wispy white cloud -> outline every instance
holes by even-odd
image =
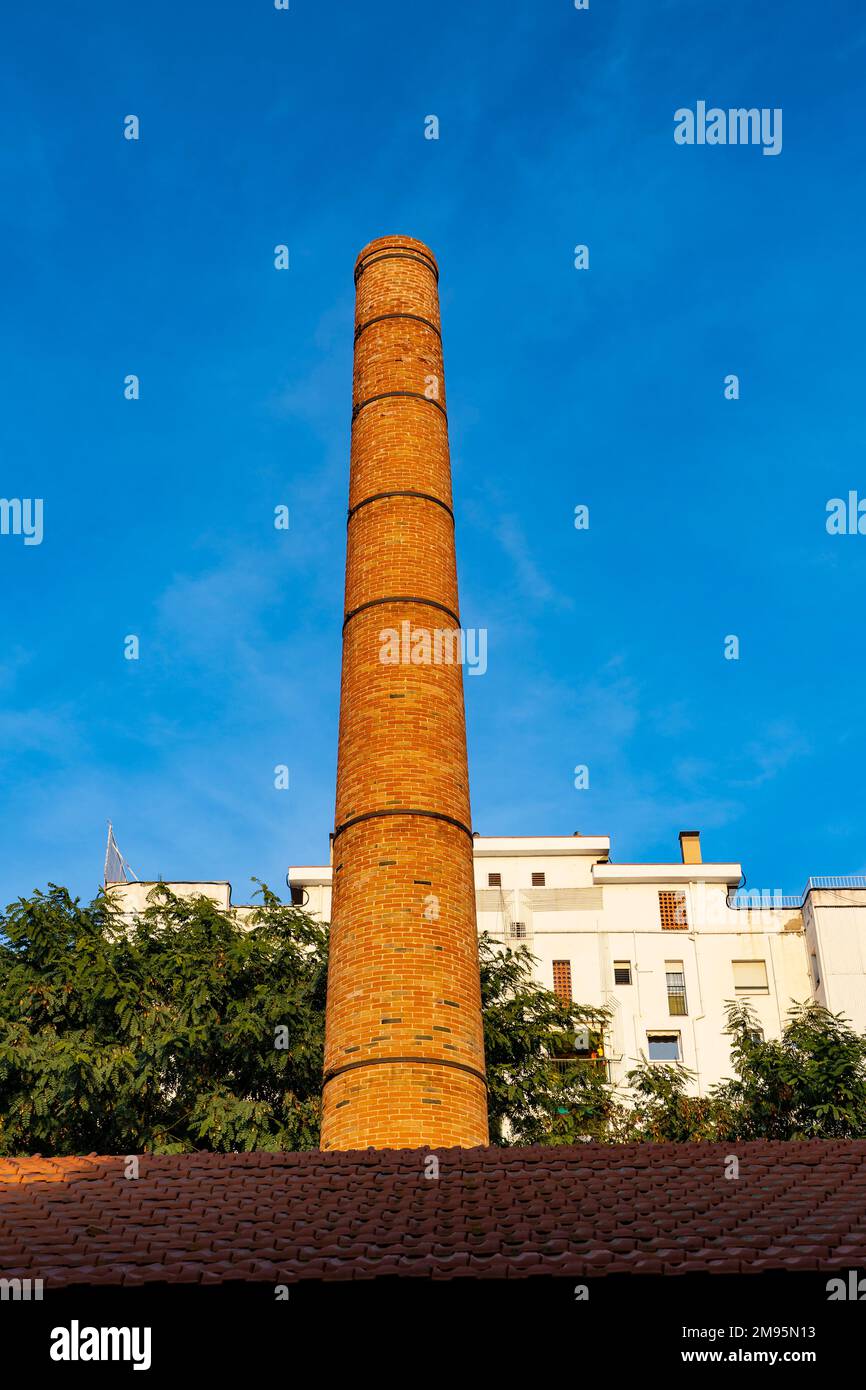
[[[558,593],[543,575],[533,555],[525,533],[515,517],[506,515],[498,519],[495,529],[498,541],[513,565],[513,573],[520,590],[533,600],[547,603],[552,602],[567,608],[573,607],[573,600]]]
[[[756,788],[774,779],[793,762],[809,755],[811,751],[809,743],[793,724],[786,721],[774,721],[766,726],[760,737],[749,742],[743,752],[744,759],[748,761],[753,769],[749,775],[733,779],[730,785],[748,788]]]

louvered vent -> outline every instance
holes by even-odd
[[[600,887],[527,889],[522,891],[522,902],[535,912],[579,910],[601,910],[603,906],[603,889]]]
[[[509,916],[512,906],[513,896],[511,892],[493,888],[482,889],[476,890],[476,908],[478,912],[499,913],[505,912]]]

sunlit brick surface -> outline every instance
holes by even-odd
[[[344,641],[336,807],[331,952],[329,966],[322,1149],[474,1146],[488,1141],[461,665],[451,662],[382,662],[385,632],[457,631],[459,618],[436,264],[428,248],[408,237],[387,237],[370,244],[358,258],[353,430],[349,500]]]

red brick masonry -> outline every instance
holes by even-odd
[[[123,1158],[0,1159],[0,1277],[42,1277],[47,1289],[66,1285],[254,1281],[274,1283],[413,1275],[435,1279],[620,1274],[746,1273],[866,1267],[866,1141],[818,1141],[796,1144],[709,1145],[438,1150],[439,1179],[424,1177],[427,1150],[400,1150],[142,1157],[139,1179],[125,1179]],[[740,1158],[740,1179],[724,1179],[725,1158],[732,1151]]]
[[[391,235],[369,243],[356,260],[356,328],[346,579],[321,1145],[324,1150],[484,1144],[488,1139],[485,1077],[462,674],[457,663],[382,662],[383,633],[460,631],[437,265],[431,250],[413,238]]]

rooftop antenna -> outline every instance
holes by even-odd
[[[109,819],[106,850],[104,865],[104,886],[115,883],[127,883],[131,881],[139,882],[138,877],[122,854],[115,839],[112,824]]]

